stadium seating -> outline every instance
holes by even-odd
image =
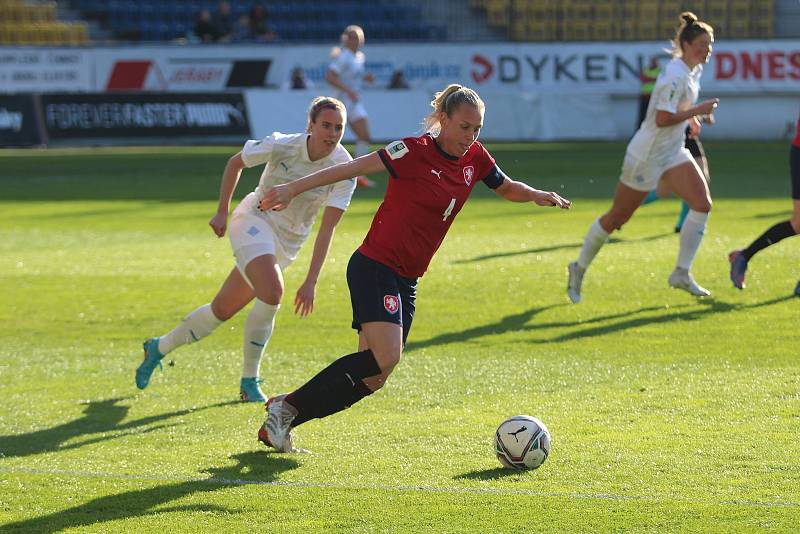
[[[347,24],[361,24],[370,40],[420,40],[442,35],[442,26],[423,22],[419,7],[405,6],[399,10],[391,0],[375,0],[368,2],[353,0],[342,0],[335,2],[319,2],[315,0],[261,0],[268,14],[268,23],[280,41],[301,42],[336,42]],[[71,5],[87,17],[101,20],[117,39],[128,40],[167,41],[184,38],[191,38],[198,13],[205,8],[215,14],[220,2],[212,0],[72,0]],[[231,22],[236,25],[240,17],[248,13],[255,0],[230,0]]]
[[[492,30],[495,39],[504,37],[514,41],[665,40],[673,36],[681,10],[691,10],[714,26],[716,38],[769,38],[775,36],[775,0],[684,0],[680,2],[661,0],[469,0],[467,14]],[[423,16],[421,2],[404,2],[393,0],[339,0],[335,2],[320,2],[316,0],[260,0],[268,14],[268,23],[280,42],[335,42],[346,24],[360,24],[371,41],[448,41],[448,26],[438,21],[427,21]],[[63,2],[86,19],[97,20],[110,38],[125,41],[155,41],[192,40],[197,16],[203,8],[215,13],[219,4],[218,0],[71,0]],[[88,23],[59,21],[56,1],[50,0],[0,0],[0,44],[77,45],[89,42]],[[246,15],[257,0],[230,0],[231,21],[235,27],[241,16]],[[238,37],[234,41],[248,41],[248,37]]]
[[[84,22],[62,22],[57,20],[57,5],[54,1],[30,2],[19,0],[0,0],[0,45],[47,45],[54,46],[86,44],[89,39],[88,25]]]
[[[488,24],[495,29],[505,32],[510,39],[517,41],[561,40],[570,41],[603,40],[664,40],[672,37],[678,24],[678,16],[681,10],[692,11],[715,27],[715,36],[725,38],[769,38],[774,36],[774,0],[690,0],[681,2],[658,0],[469,0],[472,9],[485,11]]]

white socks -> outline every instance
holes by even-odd
[[[165,355],[180,346],[198,341],[212,332],[218,326],[223,322],[213,314],[210,304],[206,304],[195,310],[185,317],[182,322],[171,331],[163,336],[159,337],[158,349],[161,354]]]
[[[603,245],[607,242],[610,234],[603,229],[599,222],[599,218],[592,223],[586,236],[577,261],[578,265],[583,269],[587,269]]]
[[[685,269],[689,271],[701,242],[707,225],[709,214],[690,210],[682,226],[680,234],[680,247],[677,262],[677,267]]]
[[[262,354],[271,336],[273,328],[275,315],[281,305],[271,305],[256,298],[252,308],[246,320],[244,333],[242,378],[258,377]]]
[[[365,155],[369,153],[369,143],[359,140],[355,144],[355,158]]]
[[[242,377],[258,377],[262,354],[272,334],[275,315],[281,306],[268,304],[256,298],[245,323],[243,353],[244,351]],[[210,304],[206,304],[193,311],[177,326],[173,330],[159,338],[158,351],[165,355],[180,346],[198,341],[208,335],[222,323],[213,313]]]

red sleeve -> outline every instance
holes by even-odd
[[[390,143],[384,148],[379,150],[378,154],[391,176],[396,179],[400,179],[404,177],[413,176],[413,169],[416,152],[420,150],[417,138],[411,137]]]

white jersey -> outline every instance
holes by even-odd
[[[660,110],[676,113],[692,107],[696,102],[700,88],[699,82],[703,69],[701,64],[690,71],[685,62],[679,58],[673,58],[658,76],[649,103],[645,119],[628,145],[627,153],[640,161],[647,161],[654,164],[662,165],[673,159],[677,153],[684,146],[686,121],[667,127],[657,127],[655,122],[656,112]]]
[[[248,140],[242,150],[242,159],[247,168],[266,163],[257,188],[243,200],[237,210],[242,207],[265,219],[274,231],[288,258],[294,259],[309,235],[317,215],[321,208],[325,206],[346,210],[349,205],[355,186],[355,179],[345,180],[309,190],[295,197],[285,210],[263,212],[258,209],[258,203],[270,187],[287,183],[336,164],[350,161],[352,158],[342,145],[338,144],[330,155],[312,162],[309,157],[307,146],[307,133],[285,134],[275,132],[261,140]]]
[[[365,72],[365,55],[360,51],[354,53],[348,48],[342,47],[340,52],[332,61],[329,68],[335,72],[342,83],[357,93],[360,93]],[[339,94],[340,98],[344,95]]]

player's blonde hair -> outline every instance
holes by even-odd
[[[347,121],[347,113],[344,104],[338,99],[328,96],[318,96],[312,100],[308,110],[308,122],[307,131],[310,131],[312,123],[315,123],[320,112],[325,109],[338,110],[342,115],[345,125]]]
[[[338,57],[342,50],[346,45],[348,38],[353,34],[358,40],[358,48],[362,47],[365,42],[365,35],[363,29],[357,25],[350,25],[345,28],[340,37],[340,45],[333,48],[331,52],[331,57],[334,58]]]
[[[444,113],[450,118],[454,112],[461,104],[470,104],[483,113],[485,109],[484,103],[480,97],[473,89],[457,84],[450,84],[443,91],[437,92],[430,104],[433,110],[423,121],[425,131],[437,135],[441,129],[441,114]]]
[[[699,35],[706,34],[713,38],[714,31],[712,27],[705,22],[699,21],[698,17],[693,13],[688,11],[681,13],[680,18],[681,22],[672,41],[672,47],[671,52],[673,57],[678,58],[683,56],[683,43],[691,44]]]

